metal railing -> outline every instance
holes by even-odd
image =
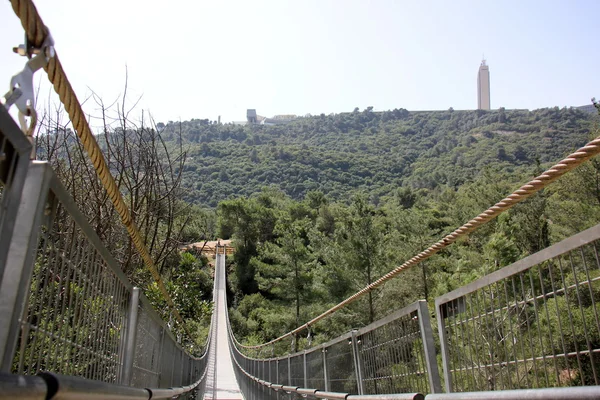
[[[436,299],[435,304],[440,334],[446,391],[498,390],[563,386],[600,385],[600,320],[598,310],[600,306],[600,264],[598,256],[600,224]]]
[[[2,193],[3,203],[11,207],[2,209],[2,221],[14,220],[13,224],[3,223],[0,247],[6,251],[0,254],[3,266],[0,280],[0,372],[17,376],[43,374],[49,394],[57,381],[64,387],[82,388],[81,378],[90,384],[103,385],[105,391],[126,387],[144,388],[146,395],[152,391],[154,399],[161,393],[166,396],[190,391],[192,387],[202,392],[207,362],[207,352],[200,358],[193,357],[181,346],[138,288],[133,287],[79,210],[48,164],[41,162],[30,162],[27,156],[25,170],[21,172],[22,163],[14,161],[13,180],[4,181]],[[0,115],[1,144],[11,129],[12,118],[7,114]]]
[[[454,399],[600,398],[600,315],[598,311],[600,300],[600,224],[436,299],[435,308],[439,337],[432,331],[429,321],[427,303],[421,300],[366,327],[349,332],[325,344],[283,357],[262,357],[259,349],[241,347],[230,330],[231,349],[236,365],[241,388],[249,399],[306,397],[317,398],[388,398],[389,394],[403,398]],[[441,351],[440,360],[435,355],[436,342]],[[443,371],[444,394],[439,372],[441,367]]]
[[[309,390],[334,393],[330,396],[338,396],[342,394],[371,395],[394,393],[409,393],[406,398],[413,398],[415,393],[441,392],[441,384],[436,359],[431,326],[425,301],[418,301],[367,326],[347,333],[331,341],[304,351],[283,357],[267,358],[255,358],[246,356],[236,346],[235,337],[230,333],[232,354],[238,368],[238,381],[247,398],[252,398],[253,394],[248,388],[265,389],[255,385],[257,380],[295,388],[316,388]]]
[[[20,204],[23,187],[29,164],[29,159],[32,149],[32,145],[14,122],[4,107],[0,106],[0,280],[4,274],[6,259],[9,250],[10,240],[6,239],[12,237],[16,222],[17,210]],[[7,340],[8,330],[0,325],[0,345],[4,344]],[[1,361],[6,351],[0,346],[0,359]]]

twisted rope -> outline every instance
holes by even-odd
[[[137,227],[123,199],[116,183],[110,172],[101,150],[95,138],[92,133],[76,95],[64,71],[56,52],[44,69],[47,73],[48,77],[65,108],[72,122],[76,132],[94,167],[101,182],[127,230],[130,237],[150,273],[157,284],[162,295],[176,319],[181,325],[187,334],[192,337],[187,326],[175,306],[145,245]],[[32,46],[40,49],[48,33],[48,29],[44,24],[32,0],[10,0],[14,12],[18,16]]]
[[[556,164],[514,192],[445,237],[375,281],[341,302],[308,322],[281,336],[266,343],[252,346],[243,345],[236,341],[237,345],[246,349],[256,349],[271,345],[306,329],[342,308],[357,300],[369,292],[406,270],[429,258],[457,240],[457,239],[474,231],[501,213],[528,198],[569,171],[596,155],[600,154],[600,136]]]

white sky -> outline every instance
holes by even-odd
[[[157,121],[202,118],[216,119],[220,114],[223,121],[244,120],[246,108],[256,108],[259,115],[322,113],[350,111],[356,107],[374,106],[376,110],[399,108],[418,109],[472,109],[476,107],[476,80],[478,67],[484,53],[490,66],[492,107],[533,108],[589,104],[591,96],[600,97],[600,53],[597,38],[597,22],[600,15],[600,1],[403,1],[285,0],[271,1],[36,0],[37,9],[54,36],[57,52],[80,99],[86,98],[92,89],[110,103],[123,93],[126,65],[129,73],[130,102],[142,95],[139,109],[149,110]],[[5,79],[6,91],[11,76],[22,69],[25,59],[12,54],[11,47],[22,42],[23,31],[8,1],[0,2],[0,79]],[[86,111],[96,113],[92,102],[87,102]],[[50,88],[43,78],[42,94]]]

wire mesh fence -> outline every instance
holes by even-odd
[[[358,393],[358,389],[351,334],[347,334],[334,341],[331,345],[325,346],[327,368],[328,374],[327,379],[329,383],[329,390],[335,392]]]
[[[600,299],[600,265],[598,254],[600,226],[596,226],[437,299],[436,306],[441,340],[445,379],[447,391],[502,390],[509,389],[598,385],[600,373],[600,320],[598,310]]]
[[[107,254],[102,254],[96,243],[89,240],[82,226],[86,222],[76,210],[71,208],[66,194],[61,189],[56,180],[52,178],[53,184],[49,189],[39,241],[35,245],[36,253],[23,314],[21,319],[18,349],[14,360],[13,373],[32,375],[44,371],[51,371],[66,375],[77,376],[100,381],[118,383],[121,375],[123,331],[131,286],[115,268]]]
[[[322,348],[317,348],[311,351],[307,351],[306,356],[306,370],[307,374],[305,387],[316,388],[321,388],[325,389],[325,385],[324,358],[324,352]]]
[[[190,385],[203,376],[207,357],[194,358],[181,347],[145,297],[134,293],[140,289],[133,288],[47,164],[35,163],[29,166],[23,192],[24,201],[19,207],[19,234],[9,239],[18,241],[19,252],[11,252],[7,255],[6,272],[3,276],[1,298],[2,310],[10,310],[9,314],[3,314],[2,330],[8,332],[1,337],[4,351],[2,371],[26,375],[34,375],[44,371],[109,383],[140,387],[177,387]]]
[[[600,224],[533,255],[436,299],[435,303],[445,392],[497,391],[501,390],[600,385],[600,260],[598,249],[600,245]],[[255,378],[278,384],[313,388],[330,392],[369,395],[396,393],[441,393],[442,387],[435,347],[437,339],[430,325],[427,303],[421,300],[366,327],[350,332],[322,345],[284,357],[251,360],[253,364],[268,363],[268,369],[253,368]],[[235,350],[242,368],[247,357]],[[249,384],[254,391],[262,386]]]
[[[292,386],[305,387],[304,376],[304,355],[297,355],[290,358],[290,385]]]
[[[419,301],[392,314],[367,328],[358,330],[357,335],[357,343],[362,364],[362,380],[365,394],[400,393],[419,392],[417,393],[441,392],[441,385],[437,365],[431,327],[429,319],[426,301]]]
[[[301,352],[282,357],[263,359],[248,357],[232,346],[235,361],[241,371],[238,375],[241,380],[252,380],[251,377],[280,385],[304,388],[312,388],[324,391],[365,395],[391,393],[440,392],[441,386],[436,361],[431,329],[425,301],[420,301],[413,304],[361,329],[347,333],[329,342]],[[252,392],[244,393],[248,396],[254,396],[264,391],[264,386],[249,382],[241,388],[245,387]],[[288,393],[277,393],[278,396],[293,396]]]

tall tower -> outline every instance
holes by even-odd
[[[479,68],[478,77],[478,109],[486,110],[490,110],[490,82],[489,67],[486,63],[486,59],[483,59]]]

